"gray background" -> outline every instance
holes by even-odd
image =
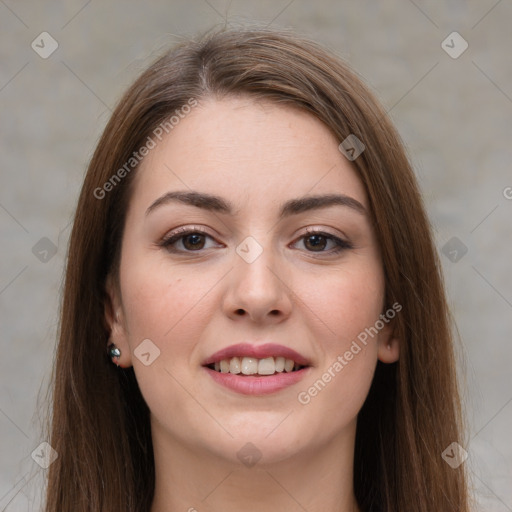
[[[390,112],[403,137],[418,175],[442,259],[448,295],[461,337],[460,355],[469,429],[468,454],[479,505],[488,512],[512,511],[512,445],[510,438],[512,419],[511,359],[512,307],[511,235],[512,187],[512,130],[511,0],[451,1],[389,0],[385,2],[280,0],[265,1],[179,0],[171,2],[91,1],[39,2],[0,0],[0,132],[1,157],[0,218],[1,240],[0,279],[1,332],[0,385],[0,510],[14,511],[37,510],[43,472],[30,455],[43,440],[40,425],[42,398],[51,370],[64,259],[72,214],[87,163],[111,111],[123,90],[164,46],[218,24],[258,22],[277,27],[292,27],[333,49],[361,73]],[[58,42],[58,49],[44,60],[30,46],[43,30]],[[455,60],[440,45],[455,30],[470,44],[467,50]],[[448,39],[447,44],[460,48],[459,44]]]

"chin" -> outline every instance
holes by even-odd
[[[243,439],[231,439],[221,446],[210,446],[210,450],[214,455],[224,460],[228,463],[243,467],[251,468],[255,465],[260,468],[277,464],[287,460],[297,455],[302,451],[306,451],[306,447],[299,444],[299,436],[291,438],[290,436],[277,436],[271,439],[272,435],[266,438],[260,434],[256,437],[256,428],[252,437],[250,432]]]

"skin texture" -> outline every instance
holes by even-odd
[[[305,405],[297,401],[298,392],[306,391],[346,351],[361,332],[374,325],[384,311],[384,276],[378,247],[369,217],[347,206],[336,205],[279,218],[279,209],[285,201],[305,196],[338,193],[352,197],[369,209],[364,187],[348,160],[338,150],[339,141],[314,117],[293,108],[241,98],[202,101],[144,160],[135,180],[122,243],[119,290],[110,278],[107,283],[111,301],[106,310],[113,340],[122,352],[119,362],[124,368],[133,365],[141,391],[150,409],[156,469],[156,486],[152,512],[263,510],[358,511],[351,488],[356,418],[369,389],[378,358],[387,364],[398,360],[398,341],[392,336],[392,322],[387,324]],[[307,376],[298,383],[268,396],[246,396],[217,385],[201,365],[215,351],[240,342],[281,344],[296,350],[312,362]],[[220,196],[233,205],[233,214],[214,212],[176,202],[161,205],[145,215],[150,204],[169,191],[193,191]],[[202,228],[207,232],[202,250],[190,250],[197,238],[184,247],[184,238],[174,243],[175,253],[158,243],[181,227]],[[349,242],[353,247],[334,253],[335,244],[327,238],[322,252],[317,251],[305,229],[318,229]],[[263,251],[253,263],[247,263],[235,250],[247,236],[254,237]],[[161,354],[147,367],[133,353],[145,338],[159,348]],[[252,468],[242,464],[236,453],[249,441],[262,457]]]

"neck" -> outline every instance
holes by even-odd
[[[323,512],[359,512],[353,491],[353,455],[355,435],[355,423],[324,446],[316,446],[279,461],[264,464],[264,457],[250,468],[236,460],[223,459],[205,449],[185,445],[162,431],[161,425],[152,420],[153,445],[155,456],[155,492],[151,512],[212,512],[220,510],[224,512],[254,512],[264,510]],[[237,445],[243,446],[246,441],[239,441]]]

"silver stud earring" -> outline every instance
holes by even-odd
[[[110,343],[107,348],[107,351],[109,356],[115,364],[119,366],[119,365],[118,361],[121,355],[121,351],[120,350],[114,343]]]

